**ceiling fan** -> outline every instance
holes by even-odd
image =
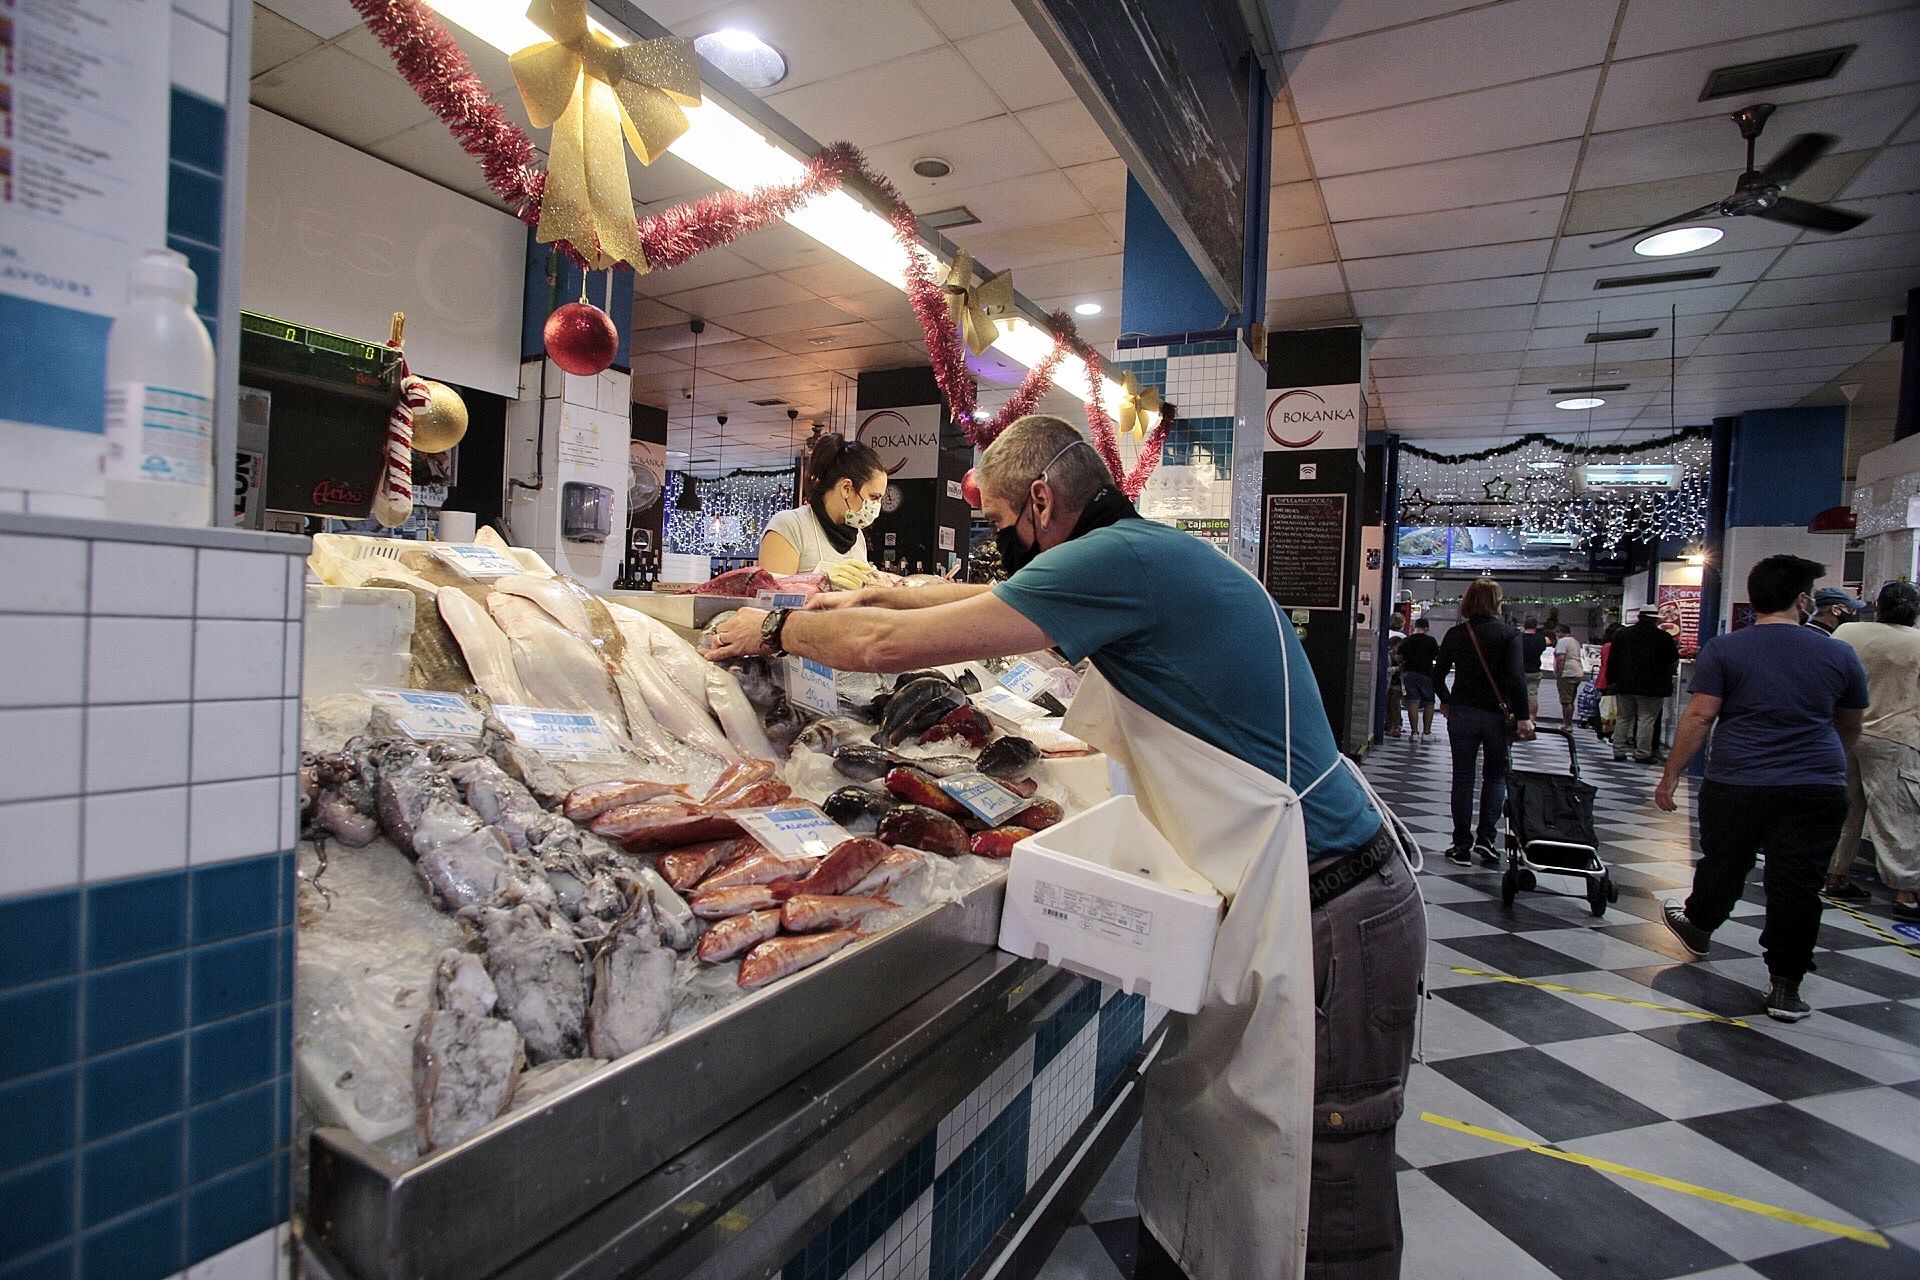
[[[1776,106],[1770,103],[1756,103],[1731,114],[1731,118],[1737,125],[1747,147],[1746,171],[1740,175],[1734,192],[1727,197],[1607,240],[1591,243],[1590,248],[1608,247],[1673,225],[1709,217],[1753,216],[1831,234],[1848,231],[1866,221],[1868,216],[1788,197],[1782,194],[1837,141],[1832,135],[1817,133],[1799,134],[1765,169],[1755,169],[1755,144]]]

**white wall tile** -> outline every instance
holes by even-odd
[[[297,770],[300,750],[301,722],[301,706],[299,698],[286,698],[281,701],[281,747],[280,768],[283,773],[292,774]]]
[[[289,555],[286,559],[287,591],[286,619],[298,621],[304,617],[305,587],[308,569],[305,557]]]
[[[80,802],[77,796],[59,799],[0,804],[0,830],[6,833],[0,841],[0,898],[75,885],[80,882],[79,840]]]
[[[286,616],[285,601],[287,578],[285,558],[271,553],[202,549],[198,552],[199,562],[195,611],[200,618],[236,618],[281,619]]]
[[[302,693],[304,632],[302,624],[297,621],[287,624],[283,639],[284,660],[281,692],[283,696],[296,697]]]
[[[212,700],[282,696],[285,624],[275,621],[203,620],[195,622],[194,697],[201,700]]]
[[[89,883],[179,869],[186,865],[188,792],[184,786],[89,795],[85,802],[86,821],[84,873]]]
[[[92,544],[91,611],[96,614],[154,617],[189,617],[194,609],[194,552],[193,548],[124,542],[103,541]]]
[[[172,84],[221,105],[226,102],[229,40],[226,35],[176,11],[171,20],[170,70]]]
[[[230,31],[230,14],[227,0],[173,0],[172,8],[175,12],[193,17],[216,31],[225,32]]]
[[[51,613],[85,613],[86,599],[87,543],[78,539],[22,535],[0,534],[0,612]]]
[[[285,1280],[289,1272],[286,1250],[287,1229],[284,1225],[260,1234],[196,1264],[175,1276],[173,1280]]]
[[[90,622],[87,697],[91,704],[187,700],[191,694],[193,624],[189,619],[97,617]]]
[[[0,614],[0,707],[76,705],[81,701],[84,666],[86,618],[74,615]]]
[[[0,512],[15,513],[21,513],[25,511],[26,505],[26,491],[17,489],[0,488]]]
[[[198,784],[193,787],[189,835],[189,861],[196,865],[273,852],[280,847],[282,798],[286,791],[281,778],[273,777],[240,781]]]
[[[563,373],[564,384],[563,395],[566,403],[597,410],[599,406],[599,382],[597,376],[585,376]]]
[[[264,776],[282,772],[283,703],[279,698],[258,700],[198,702],[192,705],[192,735],[191,782],[205,782]]]
[[[150,703],[91,707],[87,709],[86,789],[89,793],[173,786],[188,782],[188,764],[190,709],[187,703]]]
[[[72,795],[80,792],[82,709],[81,708],[0,710],[0,801],[34,799]],[[8,830],[0,844],[11,843],[14,834]]]

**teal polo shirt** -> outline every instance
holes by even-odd
[[[1280,700],[1284,688],[1292,706],[1291,781],[1301,791],[1336,763],[1337,747],[1308,660],[1291,626],[1277,627],[1270,598],[1260,584],[1202,540],[1152,520],[1130,517],[1043,552],[994,591],[997,596],[1045,632],[1072,662],[1086,658],[1125,697],[1176,727],[1282,780],[1289,778],[1286,716]],[[1358,783],[1338,768],[1307,795],[1302,806],[1310,857],[1355,849],[1376,835],[1381,824]],[[1284,677],[1280,646],[1284,642],[1292,681]]]

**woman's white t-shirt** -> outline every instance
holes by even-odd
[[[847,552],[841,553],[834,549],[810,504],[778,512],[768,523],[767,532],[778,534],[798,552],[797,573],[814,572],[844,560],[855,560],[868,564],[863,532],[856,532],[854,542]]]

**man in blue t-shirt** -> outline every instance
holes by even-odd
[[[1812,966],[1826,866],[1847,813],[1847,752],[1859,734],[1868,700],[1866,673],[1855,650],[1818,629],[1801,625],[1813,609],[1812,584],[1826,572],[1823,565],[1781,554],[1760,561],[1748,576],[1748,593],[1756,615],[1754,626],[1709,639],[1696,658],[1691,696],[1654,798],[1660,809],[1674,811],[1677,778],[1712,733],[1706,772],[1697,803],[1702,851],[1686,904],[1665,903],[1665,922],[1695,956],[1708,955],[1711,932],[1727,919],[1760,853],[1765,853],[1766,924],[1760,938],[1772,983],[1763,1008],[1778,1021],[1799,1021],[1812,1011],[1799,994],[1800,981]]]
[[[1397,1275],[1401,1236],[1394,1166],[1394,1138],[1409,1063],[1425,932],[1413,879],[1362,789],[1344,768],[1304,650],[1258,580],[1199,539],[1136,515],[1097,453],[1071,423],[1035,414],[1014,422],[986,451],[979,470],[983,512],[994,525],[1008,580],[993,586],[954,583],[902,590],[870,589],[821,597],[803,612],[740,610],[722,625],[711,658],[784,650],[842,669],[892,671],[1058,647],[1071,662],[1087,659],[1121,695],[1156,718],[1290,785],[1300,794],[1312,886],[1312,949],[1318,1009],[1308,1265],[1366,1266],[1366,1275]]]

